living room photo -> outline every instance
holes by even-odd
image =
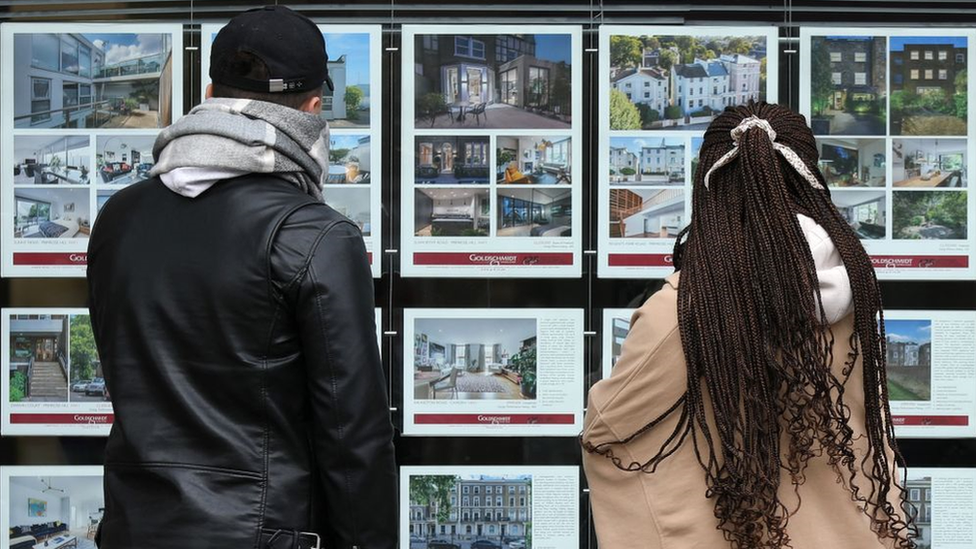
[[[490,200],[488,189],[466,188],[424,188],[415,190],[414,218],[415,236],[428,237],[488,237],[490,228]]]
[[[327,205],[357,224],[364,236],[371,236],[371,205],[370,198],[372,190],[368,187],[328,187],[323,189],[323,196]]]
[[[43,135],[14,135],[13,185],[85,185],[91,182],[91,160],[92,152],[89,135],[67,135],[63,136]]]
[[[498,203],[497,236],[502,237],[572,237],[572,193],[570,189],[547,187],[517,188],[501,188],[497,189]]]
[[[415,320],[413,361],[414,383],[414,400],[531,400],[537,397],[537,321],[531,318],[447,319],[424,318]]]
[[[94,535],[104,513],[104,499],[101,475],[84,475],[56,474],[40,476],[11,474],[7,479],[8,501],[4,502],[9,527],[7,549],[95,549]]]
[[[886,148],[885,139],[820,138],[817,142],[820,158],[818,165],[829,187],[884,187],[886,183]]]
[[[153,146],[156,139],[156,135],[99,135],[96,139],[96,162],[98,173],[98,183],[122,186],[138,183],[150,177],[150,172],[154,165]]]
[[[498,184],[571,185],[572,144],[570,136],[498,136],[496,140],[496,180]]]
[[[893,169],[893,186],[901,188],[933,188],[937,187],[956,188],[967,187],[967,139],[929,138],[925,139],[892,139]]]
[[[22,187],[14,189],[14,237],[18,239],[59,239],[88,238],[90,234],[90,195],[88,189],[46,188],[33,188]]]
[[[436,136],[418,135],[415,139],[416,150],[414,171],[416,184],[421,185],[441,184],[448,185],[487,185],[489,181],[489,136],[454,136],[440,135]]]
[[[885,192],[872,190],[839,190],[831,193],[831,198],[833,203],[849,225],[862,240],[872,240],[885,238],[887,231],[886,227],[887,211]]]

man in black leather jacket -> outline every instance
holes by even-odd
[[[323,36],[309,20],[285,8],[266,8],[237,16],[214,40],[211,96],[216,95],[161,133],[156,145],[154,177],[117,192],[99,213],[89,247],[90,312],[102,364],[116,416],[105,452],[105,512],[97,541],[101,549],[283,549],[319,547],[331,549],[393,549],[396,545],[396,477],[386,385],[376,340],[372,279],[359,227],[323,203],[320,186],[328,167],[328,128],[319,116],[322,84],[329,85]]]

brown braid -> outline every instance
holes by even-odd
[[[904,463],[895,441],[887,394],[884,324],[880,291],[872,264],[856,235],[834,207],[817,166],[818,150],[804,118],[781,106],[762,103],[727,109],[706,131],[694,182],[692,223],[679,235],[674,254],[675,268],[681,271],[677,305],[680,337],[687,365],[688,390],[670,409],[624,440],[585,448],[608,457],[622,470],[651,472],[691,436],[720,528],[733,549],[778,549],[791,547],[786,525],[792,513],[778,498],[782,470],[789,471],[797,497],[809,458],[824,454],[873,524],[879,538],[895,538],[898,549],[914,548],[913,510],[894,474],[886,450],[891,449],[900,465]],[[795,214],[805,213],[827,230],[849,273],[854,303],[854,330],[842,380],[831,373],[833,337],[822,306],[816,269],[810,248]],[[793,149],[825,188],[816,190],[775,151],[765,131],[756,127],[742,135],[738,159],[711,174],[709,189],[703,183],[705,172],[734,146],[730,131],[750,115],[767,120],[778,134],[777,141]],[[863,369],[868,453],[860,460],[856,459],[843,385],[860,357]],[[658,453],[645,462],[625,464],[612,453],[611,445],[629,442],[680,411],[679,422]],[[887,498],[894,486],[899,492],[902,509],[894,509]],[[781,425],[786,425],[788,448],[781,448]],[[706,392],[713,412],[706,412]],[[714,419],[715,429],[710,429],[706,418]],[[871,485],[866,489],[857,485],[863,480]]]

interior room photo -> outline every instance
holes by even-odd
[[[687,221],[685,215],[685,200],[684,189],[610,189],[610,238],[674,238]]]
[[[14,315],[10,316],[9,355],[9,402],[68,402],[68,366],[69,320],[68,315],[38,315]]]
[[[364,236],[369,236],[371,232],[371,189],[367,187],[349,187],[343,188],[330,187],[323,189],[325,203],[357,224]]]
[[[11,476],[9,480],[9,499],[4,503],[9,513],[8,549],[95,549],[94,535],[104,512],[104,500],[101,476]]]
[[[820,155],[819,167],[828,185],[832,187],[884,187],[886,182],[886,147],[884,139],[863,139],[824,138],[816,140]]]
[[[496,142],[496,179],[499,184],[539,184],[543,185],[562,184],[567,185],[571,184],[571,172],[572,150],[570,137],[516,136],[498,136]]]
[[[89,136],[80,135],[58,136],[49,135],[16,135],[14,139],[14,185],[82,185],[90,183],[91,161],[91,148]]]
[[[15,216],[14,231],[14,238],[87,238],[90,234],[90,197],[88,189],[15,188],[14,193]]]
[[[474,188],[425,188],[415,190],[414,215],[415,216],[415,236],[454,237],[487,237],[490,229],[490,199],[488,191]]]
[[[885,191],[846,190],[831,193],[831,197],[834,204],[848,223],[855,231],[861,239],[883,239],[886,234],[886,220],[887,216],[885,196]]]
[[[463,399],[514,400],[535,398],[537,373],[536,354],[537,337],[536,320],[532,318],[478,319],[459,319],[455,318],[433,319],[416,319],[414,329],[414,398],[420,400]]]
[[[497,236],[514,237],[570,237],[572,229],[572,193],[570,189],[554,188],[498,188],[498,215]]]
[[[489,138],[485,136],[456,137],[452,136],[416,136],[415,179],[417,184],[489,184]]]
[[[893,165],[893,186],[909,188],[914,187],[967,187],[967,139],[928,139],[894,139],[892,143]]]
[[[121,135],[101,135],[97,137],[96,154],[96,162],[99,174],[99,183],[118,185],[128,185],[150,178],[149,173],[154,164],[152,152],[156,137],[152,135],[135,136]]]

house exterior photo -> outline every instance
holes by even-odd
[[[670,83],[667,76],[659,70],[651,68],[643,68],[639,69],[628,69],[618,73],[612,79],[611,84],[612,88],[623,92],[632,103],[639,104],[644,104],[662,114],[670,102]]]
[[[733,55],[721,55],[720,61],[729,73],[729,83],[733,104],[744,105],[751,101],[760,101],[761,63],[752,57],[739,54]]]
[[[25,392],[25,400],[32,402],[66,402],[68,397],[67,354],[70,329],[68,315],[17,315],[10,318],[10,376],[19,373],[26,377]]]
[[[905,44],[903,51],[892,51],[892,62],[895,68],[892,72],[892,89],[903,90],[913,94],[921,94],[941,89],[949,97],[956,93],[955,77],[958,73],[966,70],[967,49],[949,44]]]
[[[450,495],[450,509],[446,520],[438,520],[438,505],[423,505],[410,501],[410,535],[425,539],[434,538],[450,540],[454,542],[480,539],[511,540],[524,540],[531,528],[532,518],[532,493],[531,478],[503,478],[484,476],[476,478],[463,478],[456,482]]]
[[[716,111],[722,111],[725,107],[733,104],[733,95],[730,90],[730,75],[725,63],[715,60],[709,61],[696,59],[694,63],[676,65],[672,71],[672,104],[680,107],[684,116],[690,116],[694,113],[706,108]]]
[[[641,176],[664,176],[665,181],[676,180],[682,180],[684,176],[685,165],[684,144],[667,145],[663,139],[660,145],[645,146],[641,148],[640,170]]]
[[[346,77],[346,55],[344,54],[337,59],[333,60],[329,60],[327,64],[330,77],[334,85],[334,90],[330,90],[328,86],[323,86],[322,110],[322,114],[327,120],[340,119],[345,119],[347,116],[345,99],[347,78]]]
[[[884,37],[824,37],[822,46],[827,50],[830,61],[831,80],[834,90],[830,103],[833,110],[844,111],[848,100],[863,101],[877,99],[885,94],[886,84],[886,41]]]
[[[610,164],[613,171],[611,175],[611,180],[616,181],[631,181],[636,179],[638,173],[640,173],[640,159],[635,153],[631,152],[625,147],[610,147]],[[627,173],[622,172],[627,169]]]
[[[932,545],[932,481],[931,477],[922,477],[924,478],[908,479],[905,485],[905,490],[908,496],[908,502],[914,506],[918,513],[915,519],[914,524],[919,532],[916,541],[918,549],[931,549]]]

